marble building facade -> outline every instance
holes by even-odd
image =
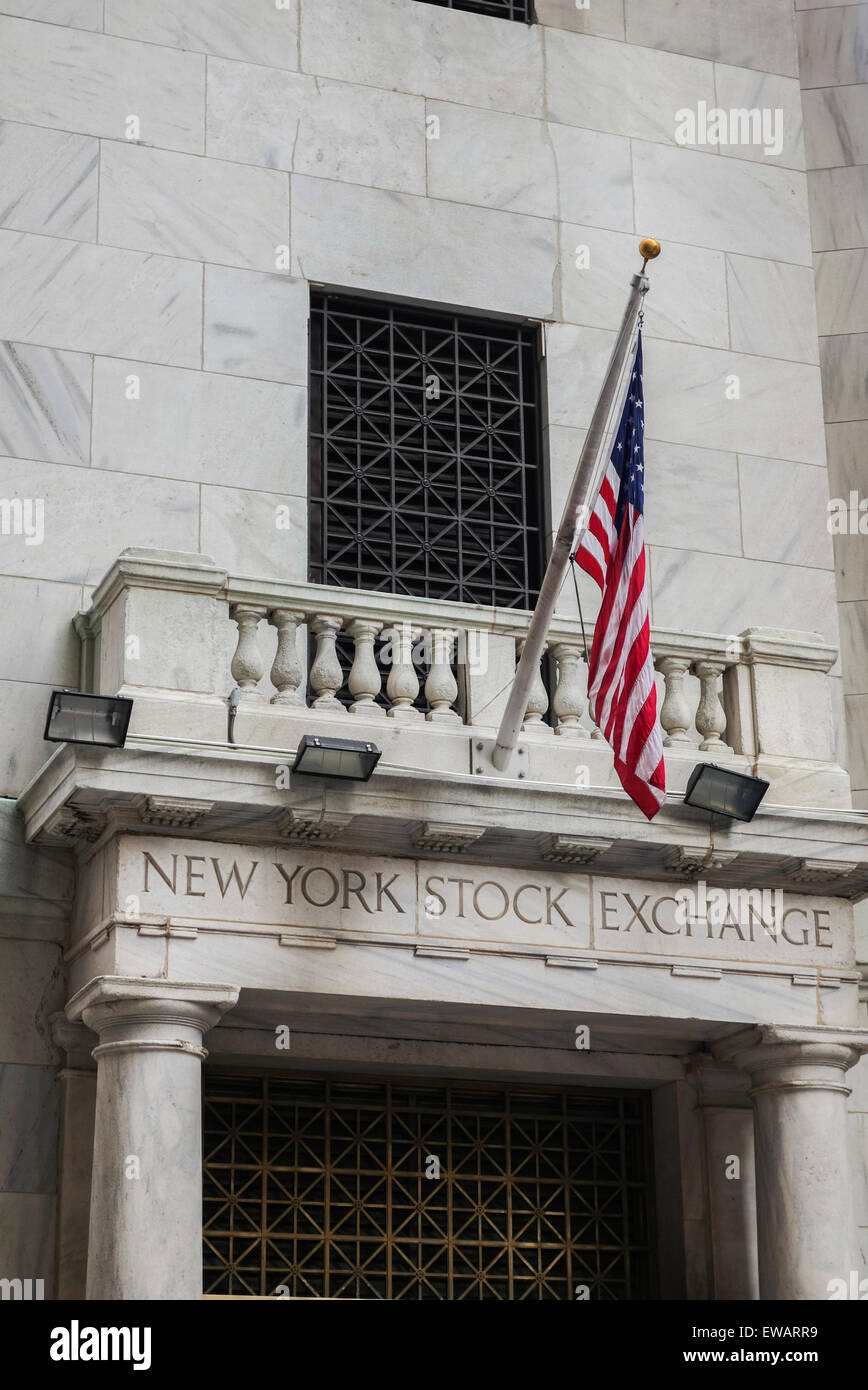
[[[0,810],[0,1279],[41,1279],[52,1298],[199,1298],[202,1293],[202,1075],[359,1077],[642,1097],[649,1110],[652,1295],[678,1299],[826,1299],[833,1279],[868,1278],[868,1093],[865,899],[868,894],[868,536],[829,532],[829,498],[865,497],[865,110],[868,7],[785,0],[591,0],[538,0],[532,25],[417,0],[9,0],[0,6],[0,413],[2,444]],[[549,688],[536,691],[514,768],[496,777],[489,753],[528,618],[521,611],[311,583],[309,564],[309,304],[320,288],[540,326],[548,532],[557,524],[644,234],[664,243],[646,303],[647,510],[652,626],[671,801],[650,825],[625,797],[586,711],[575,595],[565,586],[549,639]],[[127,746],[111,751],[42,741],[48,697],[60,686],[134,698]],[[771,788],[754,822],[713,827],[680,801],[690,770],[703,758],[767,778]],[[780,111],[781,149],[677,142],[677,113],[701,106]],[[302,733],[372,739],[384,755],[370,783],[328,784],[292,773]],[[705,882],[722,890],[782,893],[782,928],[678,920],[676,893]],[[418,678],[401,643],[388,685],[367,659],[380,632],[428,634],[430,657]],[[337,634],[356,665],[353,711],[338,701]],[[233,745],[227,738],[227,697],[241,688]],[[429,718],[412,707],[414,678],[426,687]],[[595,590],[581,585],[586,623],[596,616]],[[17,498],[41,526],[15,526]]]

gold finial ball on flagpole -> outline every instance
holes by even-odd
[[[643,238],[639,244],[639,252],[643,259],[643,270],[648,261],[659,256],[662,248],[660,242],[652,238]]]

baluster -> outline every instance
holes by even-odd
[[[522,727],[522,731],[548,735],[552,733],[551,728],[543,722],[543,717],[548,707],[548,694],[541,676],[541,662],[535,669],[531,683],[527,707]],[[520,657],[524,649],[525,641],[521,640],[518,650]],[[547,641],[543,647],[542,659],[544,659],[548,646]]]
[[[555,734],[566,737],[586,737],[588,732],[580,722],[586,703],[579,672],[581,649],[577,644],[560,642],[553,645],[552,651],[557,663],[557,681],[552,706],[558,720]]]
[[[409,622],[402,622],[387,630],[385,634],[391,645],[391,668],[388,675],[386,690],[392,706],[386,711],[389,717],[404,721],[421,719],[421,712],[413,707],[413,703],[419,693],[419,681],[412,660],[412,645],[419,632],[413,631]]]
[[[427,721],[449,723],[460,722],[460,716],[452,707],[457,698],[458,686],[452,671],[451,661],[455,631],[447,628],[431,628],[432,651],[430,668],[424,687],[426,697],[431,708],[426,717]]]
[[[693,746],[687,731],[691,724],[691,711],[683,689],[684,677],[690,666],[690,661],[679,657],[664,656],[658,659],[655,664],[664,677],[665,687],[664,699],[660,711],[659,718],[666,735],[663,740],[664,746],[681,745]]]
[[[354,619],[348,629],[354,640],[354,658],[348,680],[348,687],[355,700],[350,707],[350,713],[379,717],[383,717],[386,711],[375,701],[381,690],[381,674],[378,668],[374,651],[374,642],[381,629],[380,622],[364,619]]]
[[[271,680],[277,691],[271,698],[271,703],[298,706],[306,706],[305,693],[303,689],[303,671],[297,649],[297,627],[304,622],[304,613],[281,608],[272,610],[268,615],[269,623],[277,629],[278,637],[276,652],[270,675]]]
[[[264,693],[256,688],[265,671],[265,664],[258,647],[258,625],[267,612],[265,607],[242,604],[233,604],[230,609],[230,615],[237,625],[239,635],[237,647],[231,662],[231,672],[240,691],[241,698],[245,700],[258,700],[266,698]]]
[[[711,661],[696,662],[693,668],[701,684],[700,702],[695,719],[696,726],[702,736],[702,740],[699,746],[701,750],[728,754],[731,750],[721,737],[726,728],[726,718],[718,689],[718,681],[724,669],[724,664]]]
[[[336,692],[343,684],[343,671],[335,649],[336,637],[342,626],[342,619],[326,615],[316,615],[311,622],[311,629],[316,637],[317,649],[310,673],[310,683],[316,695],[312,707],[345,713],[344,707],[336,697]]]

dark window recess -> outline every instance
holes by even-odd
[[[533,23],[534,17],[533,0],[427,0],[427,2],[454,9],[468,11],[508,20],[514,20],[525,23]]]
[[[542,570],[542,520],[538,330],[531,326],[322,293],[313,296],[311,322],[310,581],[336,586],[522,609],[535,604]]]

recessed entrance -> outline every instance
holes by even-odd
[[[456,1083],[208,1073],[204,1077],[204,1294],[375,1299],[575,1299],[634,1300],[652,1297],[650,1118],[645,1095]]]

